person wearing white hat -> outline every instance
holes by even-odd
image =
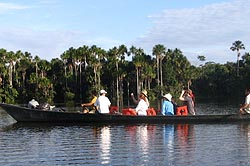
[[[94,105],[94,107],[95,105],[99,113],[105,113],[103,114],[109,113],[109,109],[111,104],[110,99],[109,101],[108,97],[106,97],[107,92],[105,90],[101,90],[100,93],[100,95],[97,99]]]
[[[172,97],[173,96],[169,93],[168,93],[163,96],[164,100],[163,99],[162,107],[161,111],[162,115],[174,115],[174,106],[172,102],[171,103]]]

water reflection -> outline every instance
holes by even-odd
[[[180,160],[176,162],[182,163],[186,163],[188,160],[194,156],[195,150],[194,152],[195,142],[194,125],[190,124],[178,124],[176,125],[175,126],[176,141],[175,145],[179,148],[176,148],[180,156]]]
[[[108,127],[103,127],[100,132],[100,138],[101,136],[100,145],[100,152],[101,150],[100,156],[101,160],[101,164],[106,164],[110,163],[110,151],[111,145],[111,141],[110,137],[111,139],[110,128]]]
[[[133,150],[130,150],[134,152],[130,154],[133,155],[133,156],[141,160],[142,160],[143,163],[145,163],[149,162],[152,156],[151,156],[150,152],[152,147],[152,143],[156,142],[157,138],[157,126],[155,125],[149,125],[143,124],[145,125],[133,125],[125,126],[126,138],[128,139],[128,143],[131,145],[129,147]],[[139,163],[136,164],[140,165]]]
[[[93,137],[95,140],[95,142],[98,142],[99,148],[99,155],[100,163],[103,164],[108,164],[110,163],[111,153],[111,136],[112,138],[111,130],[110,126],[106,125],[102,126],[102,125],[100,126],[93,126],[92,129],[93,133]]]
[[[168,124],[168,125],[163,126],[163,136],[164,144],[171,149],[173,149],[172,146],[173,148],[174,142],[174,125],[172,125]]]
[[[245,146],[247,149],[247,155],[250,156],[250,124],[248,124],[242,123],[244,124],[240,124],[240,133],[243,139],[242,143],[243,142],[246,142],[246,146]]]

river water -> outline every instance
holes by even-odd
[[[243,166],[250,165],[250,123],[216,124],[158,124],[122,125],[124,124],[108,125],[103,124],[98,125],[78,124],[66,125],[32,124],[21,124],[17,123],[7,114],[0,109],[0,166],[22,166],[75,165],[120,165],[124,166],[128,165],[145,166],[149,165],[182,166],[201,166],[205,165],[214,166],[232,166],[230,165]],[[202,114],[209,113],[217,113],[221,114],[231,112],[237,112],[236,106],[227,106],[219,104],[199,104],[196,110],[203,110],[196,113]]]

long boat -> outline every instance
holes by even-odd
[[[157,123],[166,123],[164,124],[173,123],[221,123],[244,122],[250,122],[250,115],[248,114],[241,115],[241,114],[209,115],[196,115],[178,116],[180,115],[168,116],[159,115],[151,116],[134,116],[118,114],[87,114],[76,112],[70,112],[64,111],[66,112],[54,111],[46,111],[37,109],[33,109],[16,105],[0,103],[0,107],[4,110],[13,118],[18,122],[38,122],[55,123],[59,122],[66,123]]]

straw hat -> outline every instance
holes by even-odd
[[[142,90],[141,93],[147,97],[147,91],[146,90]]]

